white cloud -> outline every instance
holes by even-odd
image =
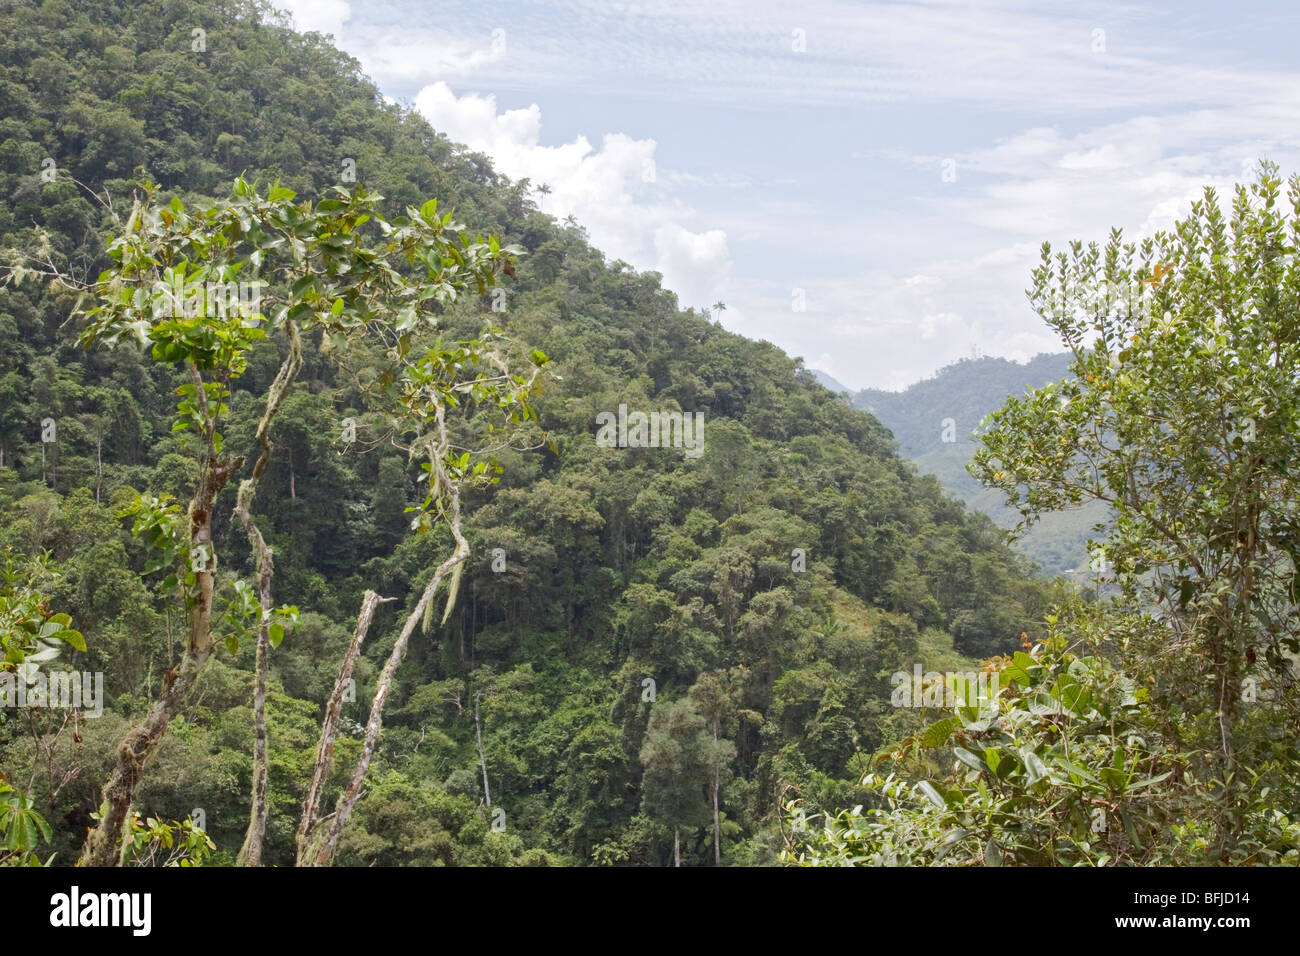
[[[956,338],[962,339],[979,336],[979,322],[968,323],[960,314],[952,312],[926,314],[921,317],[918,324],[923,342],[932,340],[941,335],[946,341]]]
[[[1256,157],[1268,154],[1287,170],[1300,167],[1300,77],[1288,59],[1290,21],[1245,4],[1228,19],[1198,8],[1172,15],[1146,0],[1079,0],[1065,8],[1030,0],[916,0],[908,3],[808,0],[795,10],[771,0],[717,0],[704,6],[652,0],[612,5],[594,0],[552,0],[510,9],[464,0],[434,6],[421,0],[382,0],[353,12],[342,0],[283,0],[304,26],[347,31],[346,46],[386,91],[406,98],[419,89],[418,108],[446,135],[490,156],[502,173],[550,185],[543,211],[580,219],[597,247],[640,268],[659,268],[685,306],[727,300],[726,326],[801,354],[835,358],[835,377],[851,385],[904,385],[971,351],[1024,358],[1057,345],[1023,298],[1042,241],[1105,240],[1113,224],[1138,237],[1169,226],[1208,183],[1221,190],[1249,177]],[[588,124],[637,132],[544,139],[539,102]],[[534,105],[503,111],[492,96],[452,93],[473,86]],[[819,124],[804,121],[823,107],[834,107],[843,122]],[[790,288],[807,289],[808,311],[791,313]],[[792,52],[789,33],[796,25],[807,33],[807,53]],[[955,158],[958,181],[940,185],[939,163]],[[1093,52],[1094,29],[1105,29],[1105,52]]]
[[[304,32],[319,32],[325,34],[331,34],[337,38],[342,36],[344,23],[350,19],[352,13],[350,5],[346,0],[273,0],[274,5],[290,13],[297,28]]]
[[[402,84],[424,84],[436,80],[462,80],[504,60],[508,49],[508,37],[502,27],[477,36],[456,35],[445,31],[416,27],[401,34],[385,36],[381,42],[367,43],[361,58],[366,71],[387,83]]]
[[[805,362],[805,367],[813,370],[820,371],[834,379],[839,380],[836,371],[835,359],[828,353],[823,353],[814,360]]]
[[[543,211],[560,219],[572,215],[587,229],[592,243],[613,259],[622,259],[639,268],[659,268],[665,275],[665,282],[685,303],[694,304],[698,297],[718,294],[731,266],[725,233],[718,229],[695,232],[685,226],[696,217],[692,209],[666,197],[655,168],[656,141],[615,133],[605,134],[598,149],[583,135],[558,146],[541,145],[542,115],[537,103],[521,109],[499,111],[495,97],[469,93],[459,96],[441,80],[420,90],[414,106],[441,133],[489,156],[498,170],[514,179],[529,178],[535,187],[545,184],[551,189],[547,195],[534,194]]]
[[[654,240],[658,257],[657,268],[663,275],[665,284],[676,292],[682,305],[711,305],[726,283],[731,265],[725,232],[717,229],[700,232],[692,232],[674,223],[659,226],[655,233]]]

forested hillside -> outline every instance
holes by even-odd
[[[436,341],[470,340],[488,320],[549,359],[530,403],[550,443],[499,451],[500,482],[467,487],[461,502],[470,555],[396,669],[374,758],[335,857],[346,865],[672,864],[739,864],[777,861],[785,802],[797,797],[810,813],[861,804],[868,755],[922,727],[920,711],[891,706],[891,672],[968,667],[968,659],[1013,652],[1043,636],[1054,587],[1031,577],[996,529],[903,461],[877,419],[847,406],[778,348],[729,333],[661,288],[658,276],[605,260],[576,223],[559,223],[534,207],[526,182],[511,182],[412,113],[383,101],[352,60],[315,35],[296,35],[257,1],[0,3],[0,236],[9,280],[0,292],[0,539],[6,565],[5,622],[36,621],[31,634],[63,639],[60,666],[103,674],[103,715],[0,709],[0,772],[51,830],[33,824],[0,855],[28,849],[58,865],[76,862],[124,737],[175,677],[186,623],[172,592],[181,586],[153,554],[169,497],[183,506],[213,465],[195,431],[176,427],[179,388],[182,415],[200,416],[189,371],[165,349],[80,342],[92,303],[47,273],[87,285],[115,264],[105,251],[152,180],[161,223],[225,200],[240,173],[277,209],[308,201],[324,219],[333,187],[370,189],[389,218],[434,199],[473,235],[491,235],[499,285],[445,302]],[[313,776],[318,733],[367,591],[382,595],[338,717],[340,766],[324,784],[331,800],[362,751],[370,702],[399,631],[452,542],[445,530],[416,531],[428,477],[365,402],[385,360],[380,347],[343,357],[325,325],[303,334],[300,370],[278,409],[252,515],[274,556],[273,604],[287,609],[268,659],[266,864],[293,863],[297,820]],[[146,821],[198,821],[215,848],[190,847],[210,863],[233,863],[245,838],[256,774],[256,640],[218,645],[136,784],[123,861],[155,861]],[[230,381],[224,445],[244,459],[210,509],[216,611],[256,604],[261,565],[237,514],[237,488],[259,457],[258,425],[295,345],[280,327],[247,350],[247,367]],[[702,451],[600,444],[600,416],[621,409],[703,415]],[[14,631],[5,637],[15,667],[22,661]]]
[[[1068,353],[1040,354],[1024,364],[992,356],[964,359],[942,369],[931,378],[915,383],[899,393],[866,388],[853,395],[853,406],[870,412],[889,428],[899,444],[899,452],[913,463],[921,474],[935,474],[944,489],[962,499],[972,510],[988,515],[999,527],[1012,528],[1019,518],[1000,491],[984,487],[966,468],[979,445],[977,431],[984,417],[1000,408],[1009,397],[1020,397],[1027,391],[1068,378],[1071,358]],[[1073,570],[1088,572],[1092,561],[1086,546],[1095,524],[1107,520],[1106,509],[1093,506],[1048,514],[1016,541],[1016,547],[1051,575]]]
[[[975,446],[973,436],[987,414],[1001,407],[1008,396],[1019,396],[1030,390],[1068,377],[1071,357],[1068,353],[1043,353],[1024,363],[993,356],[984,356],[962,359],[899,392],[866,388],[853,395],[854,406],[869,411],[890,428],[899,443],[899,450],[904,456],[915,458],[933,451],[945,444],[955,444],[972,454]],[[983,489],[973,476],[966,475],[964,490],[974,493]],[[952,434],[945,436],[944,420],[951,418],[955,427]]]

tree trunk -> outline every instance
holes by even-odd
[[[714,775],[712,787],[715,861],[715,865],[720,865],[720,822],[719,803],[720,771],[718,764],[718,725],[715,719],[714,728]]]
[[[159,696],[144,719],[129,732],[118,747],[115,765],[104,788],[98,824],[88,836],[79,861],[81,866],[114,866],[118,860],[118,846],[143,769],[165,735],[169,721],[179,711],[214,649],[210,626],[216,564],[211,535],[211,516],[215,501],[233,470],[242,465],[242,458],[233,461],[210,458],[189,511],[192,549],[202,549],[206,556],[201,569],[195,568],[198,596],[191,610],[186,645],[179,663],[165,672]]]
[[[236,858],[236,866],[260,866],[267,810],[268,774],[267,747],[267,731],[265,713],[269,649],[269,640],[264,626],[259,629],[255,657],[255,684],[253,704],[254,718],[254,767],[250,811],[250,820],[244,842]]]
[[[674,867],[681,867],[680,854],[680,827],[674,827]]]
[[[255,735],[253,780],[250,807],[250,820],[245,839],[237,858],[237,865],[260,866],[268,807],[267,803],[268,781],[267,732],[265,708],[270,654],[269,627],[273,605],[271,587],[274,570],[273,555],[251,515],[251,504],[261,477],[269,461],[274,446],[269,437],[271,425],[301,366],[301,353],[297,331],[293,322],[286,322],[285,326],[289,341],[289,350],[268,392],[267,406],[255,432],[262,449],[249,478],[241,482],[234,512],[243,525],[255,554],[259,579],[259,602],[262,609],[255,654],[255,685],[253,705]]]
[[[415,607],[406,620],[378,680],[364,739],[362,752],[350,781],[338,799],[328,833],[319,844],[311,865],[324,866],[330,862],[343,828],[360,795],[360,790],[371,761],[382,724],[382,712],[398,667],[403,660],[410,637],[421,621],[443,578],[458,565],[464,562],[470,554],[469,545],[462,532],[459,487],[453,484],[449,497],[450,528],[456,544],[453,554],[438,566]],[[441,405],[438,412],[442,446],[439,454],[446,453],[447,441]],[[435,456],[433,466],[441,470],[441,457]]]
[[[304,804],[296,837],[297,852],[295,866],[306,866],[313,851],[311,844],[321,822],[317,815],[325,782],[331,766],[344,694],[377,605],[388,599],[382,599],[375,591],[365,592],[352,639],[341,666],[339,674],[328,702],[318,745],[315,767]]]
[[[372,758],[382,722],[382,711],[397,669],[404,657],[409,638],[422,618],[425,607],[432,599],[446,572],[468,556],[468,544],[462,550],[459,546],[453,556],[440,565],[402,630],[380,676],[372,704],[370,717],[366,729],[362,752],[350,781],[337,802],[330,828],[311,865],[322,866],[330,862],[343,828],[360,795],[360,789]]]
[[[475,693],[474,715],[477,743],[483,782],[485,801],[487,807],[491,808],[492,804],[486,767],[479,714],[479,694]]]

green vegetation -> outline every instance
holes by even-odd
[[[888,706],[888,673],[942,658],[991,654],[1039,633],[1055,592],[1030,578],[997,531],[898,460],[876,421],[847,409],[777,349],[727,333],[662,290],[657,276],[605,261],[575,226],[556,224],[482,159],[436,135],[419,116],[382,103],[353,63],[316,38],[293,35],[257,4],[94,3],[7,10],[2,58],[9,110],[0,137],[0,178],[13,201],[0,224],[8,264],[0,311],[7,348],[0,371],[0,542],[26,555],[47,551],[63,577],[44,592],[86,637],[74,666],[104,675],[104,714],[57,738],[61,711],[2,712],[3,768],[49,824],[54,863],[120,862],[136,821],[171,821],[174,845],[197,810],[216,849],[205,862],[447,864],[774,863],[780,850],[782,793],[831,809],[858,795],[862,756],[920,723]],[[705,450],[599,447],[596,415],[630,410],[703,413]],[[263,279],[256,305],[213,315],[207,283]],[[457,544],[451,494],[461,507],[464,548]],[[530,372],[495,381],[499,361]],[[206,30],[206,51],[192,50],[192,29]],[[130,858],[170,860],[166,847]]]
[[[989,663],[1005,687],[989,701],[959,700],[950,715],[878,759],[920,771],[915,782],[871,776],[872,802],[834,817],[792,857],[813,865],[882,862],[984,863],[1297,864],[1297,703],[1294,672],[1300,637],[1295,611],[1300,583],[1292,463],[1300,450],[1300,414],[1295,391],[1300,359],[1296,242],[1300,235],[1300,176],[1283,183],[1265,162],[1254,184],[1238,186],[1228,214],[1210,189],[1173,231],[1128,245],[1116,231],[1105,246],[1076,243],[1055,256],[1045,244],[1031,295],[1041,316],[1072,352],[1071,377],[1012,400],[994,415],[973,466],[983,481],[1004,491],[1027,523],[1065,504],[1099,501],[1117,516],[1102,553],[1117,586],[1115,598],[1047,618],[1053,633],[1030,652]]]
[[[1294,320],[1293,219],[1272,212],[1270,179],[1240,209],[1233,239],[1206,206],[1185,232],[1135,253],[1118,251],[1037,276],[1076,378],[1031,394],[995,416],[975,466],[1030,517],[1095,497],[1119,516],[1106,546],[1119,597],[1086,601],[1009,549],[1001,530],[898,457],[886,428],[818,385],[797,359],[727,332],[662,289],[657,275],[605,260],[576,225],[556,223],[486,162],[381,98],[352,61],[316,37],[293,34],[256,0],[0,5],[0,189],[0,549],[0,680],[39,684],[59,671],[103,677],[94,705],[0,707],[0,863],[138,865],[710,865],[908,863],[1294,862],[1293,584]],[[1084,294],[1103,272],[1141,284],[1181,327],[1096,318],[1104,349],[1052,301]],[[999,673],[998,707],[965,697],[948,714],[890,703],[896,675],[922,670]],[[702,455],[669,443],[597,443],[598,415],[703,415]]]
[[[898,393],[866,388],[852,397],[853,405],[874,415],[895,435],[900,453],[911,461],[922,474],[934,474],[944,489],[960,498],[972,510],[988,515],[1001,528],[1012,529],[1019,518],[998,489],[985,487],[966,469],[979,445],[978,431],[986,416],[999,409],[1008,397],[1022,396],[1026,390],[1061,381],[1070,375],[1070,353],[1041,354],[1023,364],[989,356],[961,360]],[[1080,583],[1093,577],[1088,542],[1095,537],[1094,526],[1108,522],[1108,510],[1098,503],[1049,513],[1015,540],[1014,547],[1051,575],[1078,571]]]

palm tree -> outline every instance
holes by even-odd
[[[539,210],[544,208],[544,197],[552,192],[552,188],[547,183],[542,183],[535,188],[537,192],[543,199],[539,200]]]

